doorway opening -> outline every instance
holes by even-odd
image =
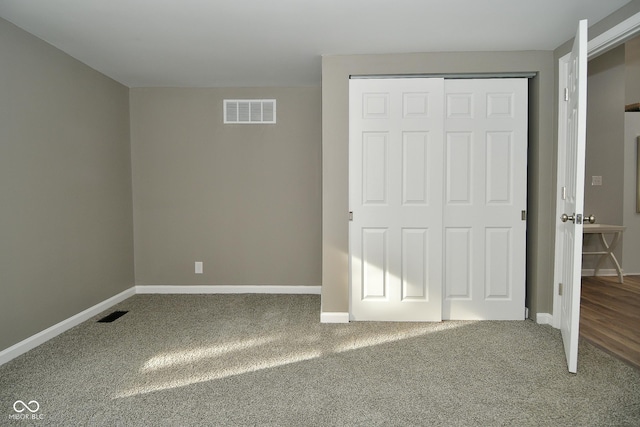
[[[593,213],[599,224],[611,224],[624,227],[621,241],[614,253],[622,268],[625,277],[617,277],[617,265],[605,259],[596,275],[595,269],[599,257],[588,256],[583,259],[580,335],[587,340],[635,366],[640,368],[640,331],[636,328],[637,318],[633,320],[636,313],[640,312],[640,259],[637,255],[640,251],[640,213],[636,212],[637,171],[637,138],[640,133],[640,112],[624,112],[624,106],[640,101],[640,88],[636,85],[637,69],[640,65],[640,37],[636,37],[589,61],[587,135],[585,177],[585,214]],[[604,247],[597,235],[585,235],[584,252],[602,251]]]

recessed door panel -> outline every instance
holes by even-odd
[[[363,288],[362,299],[385,299],[388,297],[387,280],[388,264],[387,241],[387,229],[362,229],[362,268]]]
[[[472,268],[471,261],[471,228],[445,228],[445,295],[447,299],[469,299],[472,297],[471,280]]]
[[[363,204],[383,204],[387,203],[387,154],[388,134],[383,132],[365,132],[362,136],[362,167],[363,175],[362,179],[363,187]]]
[[[428,249],[429,229],[403,229],[402,232],[402,301],[429,300],[428,284],[429,258]]]
[[[469,132],[447,132],[446,137],[446,172],[447,204],[471,204],[472,169],[473,147],[473,134]]]
[[[362,96],[363,100],[362,105],[362,117],[365,119],[389,119],[390,97],[389,93],[364,93]]]
[[[486,157],[486,200],[487,204],[508,204],[512,202],[513,168],[512,156],[513,150],[512,144],[513,136],[513,132],[487,132]]]
[[[487,118],[493,119],[502,118],[515,118],[514,105],[514,101],[515,95],[512,91],[508,93],[487,93]]]
[[[512,293],[513,281],[511,277],[512,266],[511,251],[511,230],[508,228],[486,228],[485,233],[485,298],[490,299],[509,299]]]
[[[446,93],[446,103],[447,119],[474,119],[474,93]]]
[[[403,93],[403,117],[408,118],[429,118],[429,93]]]
[[[429,196],[428,192],[429,184],[429,176],[430,172],[428,159],[429,153],[429,132],[403,132],[403,148],[402,152],[403,160],[402,181],[403,195],[402,199],[404,204],[429,204]]]

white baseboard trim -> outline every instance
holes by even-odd
[[[231,285],[136,285],[135,290],[136,294],[245,294],[249,293],[258,294],[321,294],[321,286],[317,286],[295,285],[291,286],[283,285],[239,285],[235,286]]]
[[[544,325],[544,324],[553,325],[553,315],[549,313],[537,313],[536,318],[536,323]]]
[[[119,303],[134,295],[136,292],[134,286],[71,317],[64,320],[0,352],[0,366],[53,338],[62,333]]]
[[[617,276],[618,274],[616,269],[602,269],[598,270],[598,276]],[[582,269],[581,272],[581,276],[594,276],[595,270],[596,269]],[[623,274],[624,276],[624,271]]]
[[[321,312],[321,320],[320,318],[321,323],[349,323],[349,312]]]

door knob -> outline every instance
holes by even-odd
[[[594,224],[596,221],[596,219],[594,215],[592,214],[584,218],[584,222],[588,222],[587,221],[591,224]]]
[[[575,222],[575,218],[574,214],[570,215],[564,214],[561,215],[561,220],[562,222],[566,222],[569,220],[573,222]]]

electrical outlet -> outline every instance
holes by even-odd
[[[602,184],[602,176],[592,176],[592,186],[601,186]]]
[[[196,261],[195,264],[195,274],[203,274],[203,262],[200,262]]]

